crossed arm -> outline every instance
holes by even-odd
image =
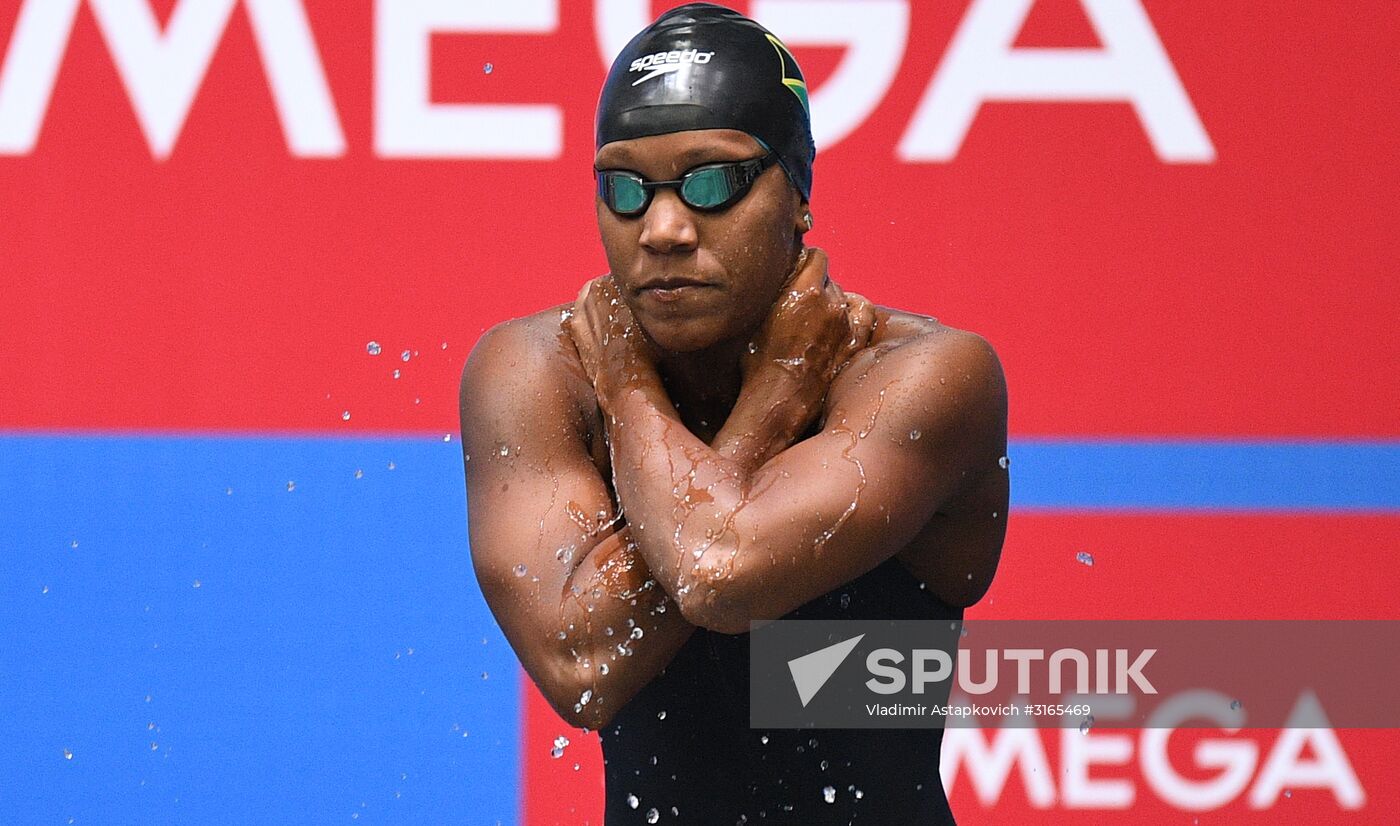
[[[980,338],[950,330],[866,349],[874,314],[863,298],[850,301],[812,277],[777,306],[746,363],[739,401],[714,441],[707,445],[682,425],[638,336],[617,334],[635,322],[608,300],[604,278],[582,293],[566,337],[547,325],[513,321],[483,335],[463,372],[461,410],[473,563],[485,597],[528,673],[561,716],[577,726],[599,729],[668,663],[698,625],[727,634],[748,631],[750,620],[775,618],[870,569],[907,545],[940,506],[972,480],[993,469],[1005,448],[1005,393],[995,356]],[[602,410],[611,454],[612,484],[600,474],[587,434],[589,383]],[[824,427],[812,438],[796,442],[824,410]]]
[[[997,357],[980,337],[946,328],[893,345],[870,348],[860,354],[830,383],[822,431],[756,464],[703,443],[683,426],[647,358],[617,350],[635,345],[636,337],[603,333],[607,313],[626,309],[596,296],[593,313],[576,314],[571,332],[583,351],[606,340],[613,352],[601,358],[586,359],[607,421],[616,490],[640,555],[691,623],[724,633],[745,633],[751,621],[776,618],[873,568],[908,545],[940,509],[968,485],[1004,471],[999,462],[1005,451],[1005,389]],[[772,330],[760,350],[768,357],[746,368],[745,388],[720,437],[742,438],[745,433],[796,435],[773,422],[804,422],[804,387],[817,382],[803,371],[814,364],[809,339],[792,335],[785,344]]]

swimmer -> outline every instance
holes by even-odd
[[[758,24],[718,5],[692,4],[667,12],[628,43],[606,77],[596,118],[596,219],[611,273],[585,283],[576,300],[492,328],[477,342],[461,377],[461,415],[473,566],[488,604],[530,677],[566,722],[600,732],[605,760],[607,825],[648,822],[651,809],[666,823],[951,823],[937,770],[942,730],[759,730],[749,728],[747,638],[751,623],[781,618],[956,619],[987,590],[997,566],[1007,515],[1006,390],[997,356],[981,337],[844,292],[829,276],[827,255],[803,243],[812,225],[813,147],[804,76],[783,43]]]

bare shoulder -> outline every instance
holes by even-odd
[[[1006,401],[1005,381],[1000,362],[990,343],[977,334],[940,323],[937,319],[884,307],[877,307],[877,324],[869,345],[852,358],[833,385],[833,395],[839,392],[875,392],[895,381],[918,388],[914,395],[936,397],[947,401],[973,404],[985,413],[999,413],[1003,430]]]
[[[576,423],[592,391],[575,349],[562,325],[563,314],[572,304],[547,308],[531,315],[497,324],[482,335],[474,347],[463,369],[460,386],[460,409],[464,436],[473,430],[504,418],[522,419],[532,414],[566,416]]]

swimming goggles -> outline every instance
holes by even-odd
[[[619,170],[601,170],[596,172],[598,195],[613,212],[623,216],[636,216],[644,213],[649,206],[655,190],[662,187],[676,189],[682,201],[691,208],[703,211],[714,211],[726,208],[741,199],[761,173],[778,160],[777,154],[771,151],[763,157],[737,162],[708,164],[693,168],[676,180],[664,181],[648,181],[635,173]]]

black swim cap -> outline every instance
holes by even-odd
[[[783,169],[805,200],[810,197],[815,146],[811,134],[807,87],[798,65],[784,44],[759,24],[729,9],[706,3],[692,3],[667,12],[633,38],[615,60],[604,83],[597,110],[595,149],[614,141],[689,130],[724,128],[744,131],[775,152]]]

